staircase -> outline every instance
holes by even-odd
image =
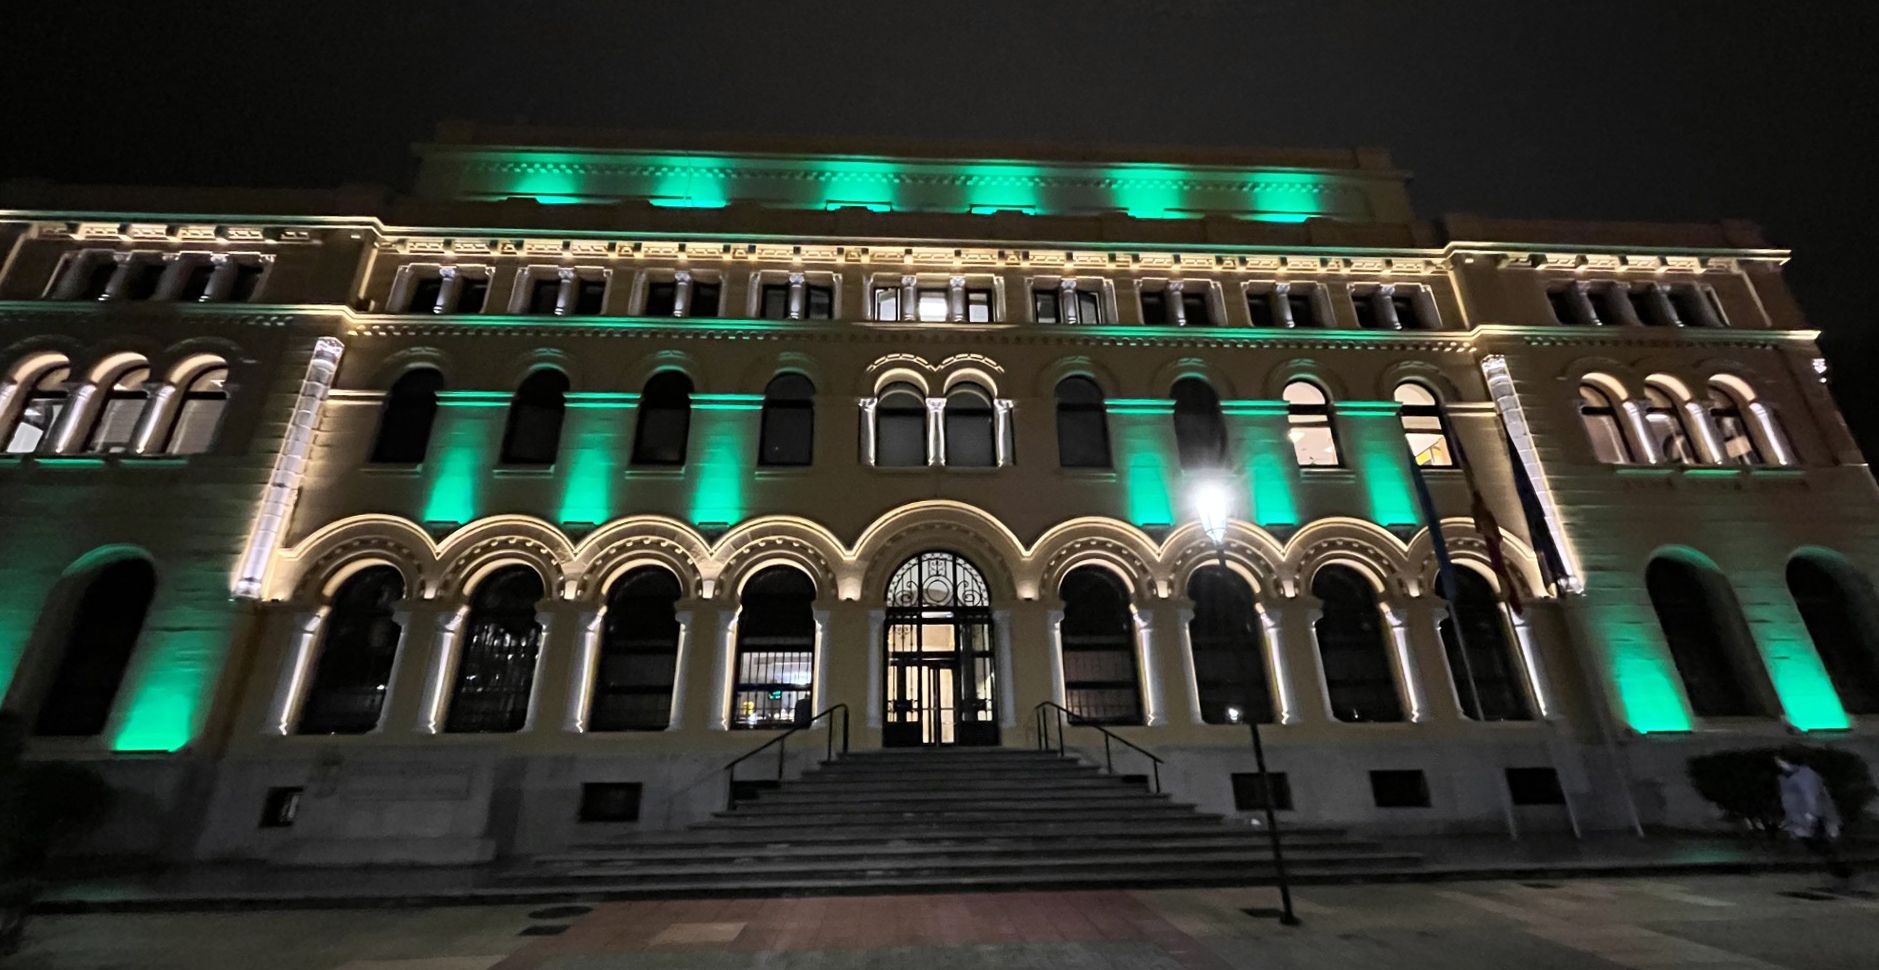
[[[767,791],[685,831],[646,834],[540,857],[504,880],[509,885],[603,892],[610,896],[757,895],[1256,884],[1270,882],[1274,871],[1265,834],[1149,792],[1141,781],[1115,778],[1077,760],[1046,751],[963,748],[856,752]],[[1346,837],[1336,830],[1284,830],[1288,871],[1302,879],[1414,868],[1419,858]]]

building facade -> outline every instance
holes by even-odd
[[[603,831],[680,827],[722,806],[727,761],[827,710],[788,750],[796,766],[823,755],[824,730],[846,712],[851,745],[1031,745],[1054,702],[1161,755],[1163,783],[1179,797],[1227,813],[1256,804],[1245,720],[1260,720],[1288,818],[1390,832],[1699,826],[1715,821],[1683,776],[1691,754],[1806,740],[1872,753],[1879,698],[1874,482],[1829,396],[1822,353],[1780,275],[1787,256],[1746,226],[1418,220],[1401,173],[1378,151],[1065,155],[922,145],[791,147],[723,139],[650,150],[589,133],[448,128],[422,147],[415,191],[244,192],[7,185],[0,213],[0,682],[38,757],[94,760],[126,795],[98,848],[185,858],[452,862],[548,851]],[[1101,735],[1072,726],[1069,743],[1099,751]]]

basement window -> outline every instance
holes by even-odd
[[[643,784],[636,782],[591,782],[582,784],[578,820],[583,823],[608,823],[635,822],[639,820]]]
[[[1369,773],[1375,807],[1381,808],[1427,808],[1431,806],[1430,794],[1425,774],[1419,770],[1376,770]]]
[[[265,798],[259,828],[280,828],[291,827],[295,821],[304,790],[300,785],[289,787],[272,787],[268,789]]]
[[[1506,768],[1505,773],[1506,781],[1513,804],[1517,806],[1562,806],[1567,803],[1555,769],[1548,767],[1527,767],[1523,768]]]
[[[1235,810],[1240,811],[1264,811],[1267,806],[1267,788],[1264,780],[1257,772],[1231,774]],[[1268,775],[1271,784],[1272,808],[1277,811],[1288,811],[1294,808],[1288,775],[1282,772],[1272,772]]]

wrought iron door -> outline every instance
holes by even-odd
[[[991,616],[986,586],[981,574],[969,562],[951,553],[931,551],[914,557],[897,570],[888,587],[885,635],[884,746],[956,744],[995,745],[998,741]]]

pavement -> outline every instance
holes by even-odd
[[[1879,960],[1879,896],[1827,894],[1810,872],[1758,874],[1306,886],[1295,894],[1300,927],[1281,926],[1272,914],[1278,895],[1272,888],[630,901],[574,904],[80,913],[36,916],[8,970],[550,970],[980,970],[984,968],[1051,968],[1055,970],[1378,970],[1629,968],[1644,970],[1872,970]]]

